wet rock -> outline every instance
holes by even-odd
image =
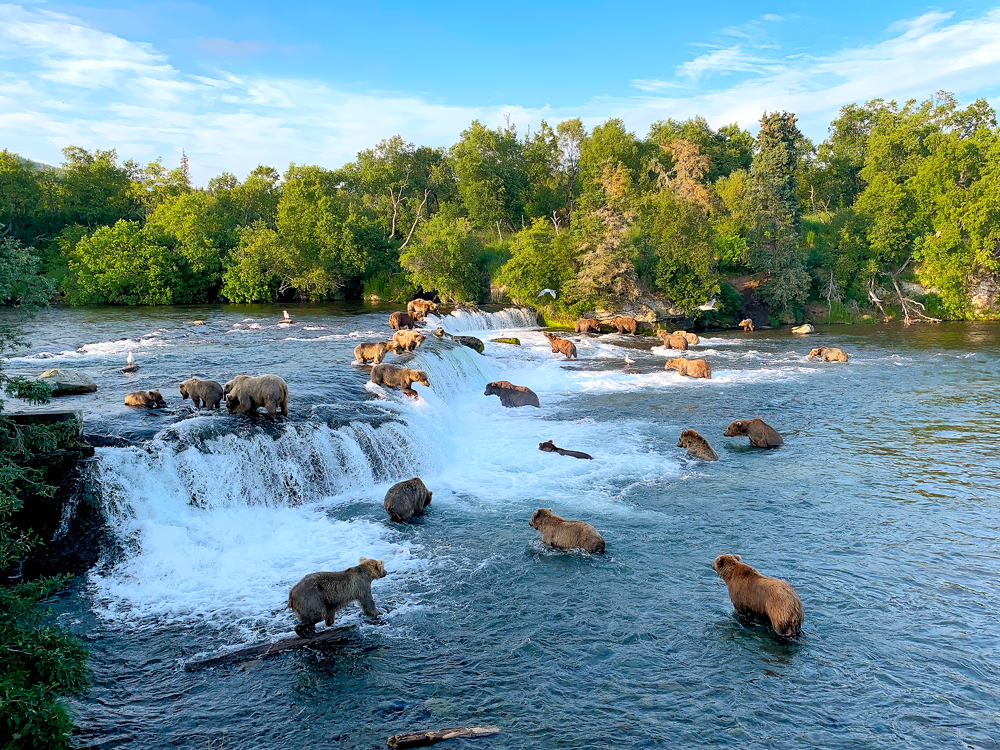
[[[56,368],[48,370],[36,379],[48,383],[52,389],[52,396],[56,397],[61,396],[82,394],[96,392],[97,388],[96,383],[84,373]]]
[[[496,338],[491,340],[491,342],[496,343],[513,345],[520,346],[521,341],[517,338]]]

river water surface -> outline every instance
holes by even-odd
[[[443,317],[445,329],[486,339],[485,355],[433,337],[413,354],[386,359],[426,370],[431,384],[415,401],[367,383],[368,370],[351,364],[356,343],[388,339],[387,307],[297,306],[292,326],[277,326],[277,307],[51,310],[30,323],[31,352],[11,360],[12,373],[36,374],[50,366],[84,370],[98,382],[99,392],[57,402],[85,412],[88,434],[100,444],[85,483],[102,508],[110,534],[101,559],[58,604],[61,621],[85,639],[95,676],[93,689],[77,703],[80,748],[378,748],[396,731],[492,722],[503,734],[466,746],[486,748],[1000,748],[1000,514],[999,507],[1000,327],[990,324],[895,327],[830,327],[804,338],[781,331],[708,333],[688,354],[710,361],[712,381],[687,380],[662,368],[670,353],[648,337],[574,335],[579,361],[552,354],[530,314],[463,312]],[[383,619],[371,624],[354,607],[337,622],[357,627],[348,645],[188,673],[183,662],[293,634],[287,590],[307,572],[348,568],[363,556],[383,559],[389,575],[372,586]],[[725,551],[796,586],[806,614],[802,637],[789,642],[737,617],[710,562]],[[175,386],[190,375],[220,380],[264,371],[283,376],[292,394],[287,421],[196,411]],[[606,556],[556,552],[543,547],[527,520],[539,506],[594,524],[607,540]],[[424,519],[406,526],[387,521],[381,499],[392,482],[420,475],[435,494]],[[780,450],[759,451],[721,434],[732,419],[762,417],[786,438]],[[542,408],[504,409],[483,387],[500,378],[532,388]],[[707,436],[721,459],[708,465],[688,460],[675,441],[685,427]],[[129,410],[122,404],[126,392],[158,386],[169,401],[166,410]],[[838,345],[852,356],[848,365],[806,361],[811,346]],[[537,450],[546,439],[596,457],[586,462]],[[130,350],[141,368],[134,376],[117,374]],[[489,342],[499,335],[520,337],[521,347]]]

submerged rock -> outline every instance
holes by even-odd
[[[96,392],[97,388],[96,383],[84,373],[56,368],[48,370],[36,379],[48,383],[52,389],[52,396],[56,397],[60,396],[73,395]]]
[[[491,340],[491,342],[496,343],[513,345],[520,346],[521,341],[517,338],[496,338]]]
[[[452,337],[452,339],[476,351],[481,354],[484,352],[484,345],[482,341],[476,337],[457,335]]]

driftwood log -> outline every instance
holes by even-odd
[[[219,656],[207,659],[188,662],[184,665],[185,670],[194,671],[271,656],[285,651],[308,647],[319,648],[336,645],[341,645],[347,642],[354,631],[350,627],[328,628],[312,638],[290,638],[268,644],[264,644],[238,650]]]
[[[448,739],[472,739],[497,734],[501,730],[496,726],[473,726],[427,731],[402,733],[390,736],[387,740],[388,747],[396,749],[422,747],[434,744]]]

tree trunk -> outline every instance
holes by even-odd
[[[388,747],[396,749],[422,747],[434,744],[449,739],[472,739],[497,734],[501,730],[496,726],[474,726],[472,727],[462,727],[428,731],[403,733],[390,736],[387,740]]]

